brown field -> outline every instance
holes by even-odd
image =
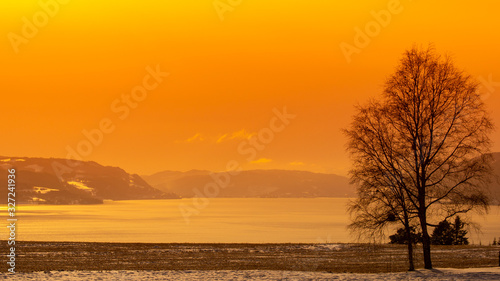
[[[118,243],[54,242],[30,242],[18,241],[16,247],[17,256],[16,263],[16,272],[72,270],[279,270],[365,273],[398,272],[407,270],[406,246],[402,245],[358,244],[170,244]],[[433,259],[434,267],[446,268],[493,267],[499,264],[499,246],[433,246]],[[416,257],[416,268],[423,268],[421,250],[417,246]],[[7,253],[6,241],[2,241],[3,251]],[[3,272],[7,270],[6,262],[2,262]]]

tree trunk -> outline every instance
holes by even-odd
[[[423,248],[424,264],[424,268],[427,269],[432,269],[431,253],[430,244],[430,238],[428,234],[428,233],[424,234],[423,235]]]
[[[408,251],[409,267],[409,271],[415,271],[413,256],[413,243],[409,242],[411,243],[408,243]]]
[[[424,261],[424,269],[432,269],[431,252],[431,240],[428,232],[427,225],[427,210],[425,198],[426,194],[426,183],[425,179],[426,171],[425,166],[422,165],[419,172],[420,173],[417,177],[419,186],[417,186],[418,192],[418,204],[419,202],[418,210],[418,214],[421,226],[422,232],[423,255]]]
[[[408,255],[409,267],[409,271],[413,271],[415,270],[414,266],[413,253],[413,246],[411,234],[411,230],[407,214],[405,214],[405,220],[404,218],[405,226],[405,230],[408,243]]]
[[[422,215],[420,215],[420,220],[422,231],[422,241],[423,247],[424,267],[426,269],[432,269],[431,252],[431,242],[430,237],[428,233],[426,219],[425,213]]]

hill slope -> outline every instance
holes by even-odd
[[[301,171],[275,170],[252,170],[250,171],[243,171],[237,175],[233,176],[229,176],[229,182],[225,188],[220,188],[220,192],[216,197],[225,198],[237,198],[256,197],[279,198],[324,197],[351,197],[355,196],[355,189],[349,184],[349,180],[345,177],[331,174],[324,174]],[[180,172],[166,171],[148,176],[143,176],[144,179],[154,187],[167,192],[173,192],[183,197],[195,197],[198,190],[203,194],[205,185],[216,182],[215,178],[223,178],[223,174],[219,173],[212,174],[208,171],[201,171],[196,170],[187,172]]]
[[[49,204],[89,204],[102,203],[104,199],[118,200],[141,199],[155,199],[180,198],[175,194],[163,192],[152,187],[148,184],[138,175],[129,174],[120,168],[103,166],[95,162],[73,161],[77,165],[72,168],[66,159],[61,159],[5,157],[0,157],[0,178],[7,179],[7,169],[12,167],[16,169],[16,202],[42,203]],[[7,197],[7,189],[0,189],[0,202],[5,202]]]
[[[303,197],[356,197],[355,188],[349,184],[348,178],[331,174],[324,174],[301,171],[275,170],[252,170],[250,171],[243,171],[239,174],[235,176],[231,176],[229,184],[224,188],[220,188],[220,193],[216,196],[221,198],[270,197],[279,197],[283,198],[292,197],[298,198]],[[204,187],[208,184],[215,182],[214,177],[219,177],[217,173],[214,174],[209,171],[199,170],[193,170],[188,172],[166,171],[147,176],[142,176],[146,181],[154,187],[163,191],[176,193],[183,197],[195,197],[197,190],[203,196]],[[500,153],[493,153],[494,162],[492,166],[495,177],[492,181],[490,187],[490,194],[493,204],[500,204]]]

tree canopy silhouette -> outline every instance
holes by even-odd
[[[453,225],[446,220],[439,223],[437,227],[434,228],[431,239],[432,244],[441,245],[469,245],[468,239],[466,236],[468,232],[465,228],[465,223],[461,220],[459,216],[456,216]]]
[[[406,244],[411,243],[415,244],[421,242],[422,238],[422,237],[421,233],[416,231],[416,227],[411,227],[410,232],[411,233],[410,240],[408,240],[407,234],[404,228],[399,228],[396,232],[396,233],[390,236],[389,235],[390,243],[393,244]]]
[[[484,189],[490,174],[489,138],[493,125],[478,92],[478,84],[471,76],[456,68],[450,58],[437,55],[433,48],[422,49],[414,47],[405,53],[394,73],[386,81],[382,98],[358,107],[350,128],[344,131],[349,140],[348,149],[353,160],[353,166],[350,172],[352,182],[358,185],[358,198],[351,203],[349,208],[353,221],[349,228],[362,234],[381,234],[386,226],[394,222],[400,222],[407,233],[408,241],[411,241],[411,227],[417,225],[422,233],[423,256],[425,268],[432,268],[429,227],[436,227],[437,223],[473,209],[487,211],[489,202]],[[413,266],[411,258],[411,242],[408,246],[411,270]]]

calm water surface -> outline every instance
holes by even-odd
[[[252,198],[238,199],[212,198],[207,207],[199,210],[199,214],[191,216],[188,224],[179,209],[180,204],[191,205],[193,199],[166,200],[108,201],[101,205],[26,205],[18,207],[17,240],[48,241],[128,242],[173,242],[212,243],[217,242],[238,243],[271,243],[275,242],[314,243],[356,242],[346,229],[350,219],[346,212],[346,205],[349,199],[341,198],[295,199],[268,199]],[[473,216],[476,222],[480,224],[482,233],[470,232],[470,242],[486,244],[492,241],[494,236],[500,237],[500,207],[491,207],[490,213],[485,217]],[[1,216],[5,219],[7,213],[4,206],[1,210]]]

